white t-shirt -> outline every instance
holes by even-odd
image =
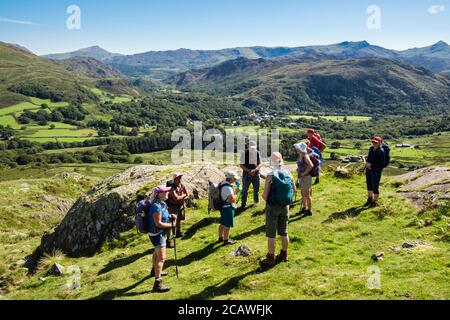
[[[221,188],[221,196],[223,201],[226,201],[230,195],[234,195],[234,191],[232,187],[230,186],[225,186]],[[225,181],[221,183],[224,184],[226,184],[224,183],[230,184],[229,182]],[[232,206],[234,207],[236,206],[233,202]]]

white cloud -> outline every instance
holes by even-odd
[[[445,6],[441,5],[433,5],[429,7],[427,11],[431,14],[433,15],[438,14],[444,11],[445,10]]]
[[[32,22],[28,21],[17,20],[5,18],[0,17],[0,22],[14,24],[31,25],[39,25]]]

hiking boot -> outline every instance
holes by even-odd
[[[287,251],[285,251],[281,250],[279,255],[276,256],[275,260],[278,262],[288,262]]]
[[[372,205],[373,201],[372,198],[368,198],[367,202],[363,205],[363,207],[367,207],[371,205]]]
[[[262,270],[267,270],[272,268],[276,265],[274,256],[269,254],[268,254],[265,259],[260,261],[259,263]]]
[[[155,273],[154,268],[152,268],[150,273],[150,277],[152,278],[155,277]],[[161,274],[162,278],[163,277],[168,275],[168,272],[163,271]]]
[[[161,279],[156,279],[154,285],[152,292],[155,293],[164,293],[170,291],[170,288],[169,288],[163,284]]]
[[[308,209],[309,210],[305,210],[304,214],[303,212],[303,217],[309,217],[313,215],[312,211]]]
[[[186,235],[180,231],[178,233],[177,231],[175,238],[182,238]]]
[[[229,239],[228,240],[224,240],[224,245],[232,245],[236,244],[236,241]]]
[[[316,185],[320,183],[320,179],[321,178],[317,177],[314,183],[314,185]]]
[[[367,207],[372,208],[374,208],[378,206],[378,203],[375,201],[374,201]]]
[[[219,242],[219,244],[224,242],[223,238],[219,238],[217,242],[218,244]]]
[[[296,215],[303,215],[305,213],[306,209],[305,208],[301,208],[303,209]]]

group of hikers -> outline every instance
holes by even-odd
[[[234,226],[235,212],[246,210],[249,187],[253,184],[253,199],[255,204],[259,203],[260,184],[261,178],[265,179],[262,197],[266,203],[265,213],[266,236],[268,240],[268,252],[265,258],[260,261],[260,267],[264,270],[270,269],[280,262],[287,262],[289,241],[288,233],[289,211],[298,187],[302,196],[302,209],[298,214],[304,217],[312,216],[312,192],[313,178],[319,183],[320,169],[322,162],[322,153],[327,147],[322,138],[315,130],[311,129],[307,131],[308,138],[294,145],[297,155],[297,182],[286,167],[281,153],[275,151],[270,158],[270,171],[263,177],[261,171],[263,165],[256,141],[250,141],[248,148],[241,156],[242,181],[243,186],[241,191],[240,186],[241,177],[234,171],[227,171],[225,180],[217,185],[210,183],[210,207],[215,210],[220,211],[220,222],[218,230],[218,243],[225,245],[233,245],[237,242],[230,238],[230,231]],[[148,222],[145,232],[149,234],[150,239],[155,249],[153,255],[153,266],[150,275],[155,278],[153,292],[163,293],[171,290],[162,283],[162,278],[168,273],[162,271],[166,257],[166,247],[173,247],[171,236],[173,231],[173,239],[182,238],[183,234],[181,230],[181,221],[185,220],[185,204],[190,196],[186,188],[182,183],[183,173],[174,173],[172,182],[156,187],[153,191],[153,200],[143,200],[137,205],[136,210],[145,212],[144,221]],[[389,160],[389,149],[381,137],[371,139],[372,145],[365,163],[368,199],[364,206],[373,207],[377,205],[379,198],[379,188],[382,172]],[[281,236],[282,246],[280,253],[276,255],[276,235]],[[217,193],[211,196],[211,187]],[[238,200],[242,201],[238,208]]]

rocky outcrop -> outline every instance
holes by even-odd
[[[433,205],[442,200],[450,200],[450,168],[437,166],[433,166],[409,172],[395,178],[395,181],[401,185],[398,190],[399,193],[414,203],[417,207],[421,209],[431,205]]]
[[[94,254],[105,241],[109,241],[115,238],[122,232],[129,230],[134,227],[132,215],[135,204],[141,198],[152,191],[153,187],[170,180],[173,172],[180,171],[185,173],[183,182],[190,193],[200,197],[206,197],[208,190],[208,180],[218,184],[224,177],[224,173],[215,165],[204,165],[196,166],[192,165],[188,167],[172,166],[137,166],[115,175],[99,183],[91,190],[77,200],[67,213],[62,221],[53,232],[44,235],[40,245],[29,259],[31,265],[46,253],[50,253],[56,250],[60,250],[69,256],[88,256]]]

